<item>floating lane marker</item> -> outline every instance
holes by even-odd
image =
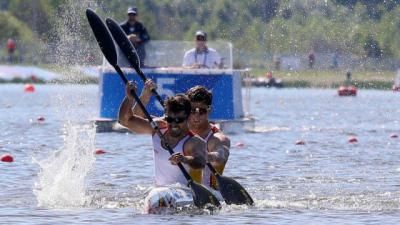
[[[0,159],[2,162],[6,162],[10,163],[14,161],[14,158],[9,154],[5,154],[1,156]]]
[[[244,147],[244,143],[240,142],[237,142],[234,146],[234,147],[239,148],[243,148]]]
[[[35,88],[34,85],[30,84],[26,84],[24,87],[24,92],[28,93],[32,93],[35,92]]]
[[[295,145],[304,145],[307,143],[303,140],[297,140],[295,143]]]
[[[348,142],[351,143],[357,143],[358,141],[359,140],[355,137],[349,137]]]
[[[102,149],[96,149],[95,152],[96,155],[103,154],[105,154],[107,152]]]

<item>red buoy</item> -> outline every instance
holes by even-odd
[[[305,145],[306,144],[305,141],[301,140],[297,140],[295,144],[296,145]]]
[[[350,137],[348,140],[349,143],[357,143],[358,141],[359,140],[355,137]]]
[[[34,85],[30,84],[26,84],[24,87],[24,91],[28,93],[31,93],[35,91],[35,89]]]
[[[346,86],[340,86],[338,90],[338,95],[341,96],[356,96],[357,94],[357,88],[353,86],[349,86],[345,87]]]
[[[102,149],[96,149],[95,152],[95,154],[98,154],[96,155],[100,154],[104,154],[107,152]]]
[[[39,116],[37,119],[38,122],[44,122],[45,120],[46,119],[42,116]]]
[[[13,157],[9,154],[5,154],[1,156],[0,159],[2,162],[9,162],[10,163],[14,161]]]
[[[389,136],[392,138],[398,138],[398,135],[394,133]]]

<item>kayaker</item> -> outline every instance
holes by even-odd
[[[212,99],[212,93],[203,86],[195,86],[187,91],[187,95],[191,102],[191,113],[188,121],[190,130],[204,139],[207,143],[207,159],[220,174],[222,174],[229,157],[230,140],[213,124],[209,122],[209,116],[211,111]],[[156,84],[150,79],[145,82],[145,84],[142,93],[140,97],[144,105],[147,105],[152,95],[151,90],[157,88]],[[211,187],[214,189],[218,189],[215,177],[211,173],[207,166],[203,171],[202,183],[207,186]],[[137,107],[134,112],[140,116],[144,117],[143,111]]]
[[[170,97],[165,101],[165,116],[155,120],[164,135],[164,138],[173,149],[175,153],[171,156],[167,150],[165,145],[155,131],[147,119],[133,113],[134,98],[131,94],[131,90],[136,90],[135,84],[129,83],[126,87],[126,95],[120,107],[119,114],[119,123],[136,133],[152,135],[154,155],[155,177],[155,182],[157,186],[172,185],[177,183],[186,186],[187,182],[182,173],[176,165],[180,161],[188,171],[194,181],[201,183],[202,173],[206,163],[205,141],[197,135],[189,131],[188,120],[191,110],[191,105],[189,100],[186,96],[182,94]],[[142,94],[141,100],[147,96]]]
[[[224,169],[229,157],[230,139],[219,130],[214,124],[210,123],[209,118],[212,108],[212,93],[203,86],[196,86],[189,89],[186,93],[191,102],[192,109],[189,118],[189,127],[191,131],[197,134],[205,140],[207,144],[207,161],[211,163],[218,173],[222,175]],[[214,189],[218,189],[215,177],[211,172],[207,166],[203,172],[203,184],[211,187]]]

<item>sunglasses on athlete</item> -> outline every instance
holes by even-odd
[[[207,113],[209,109],[210,108],[203,108],[195,107],[197,108],[192,108],[191,111],[192,114],[199,113],[201,115],[203,115]]]
[[[187,120],[187,118],[185,117],[174,117],[166,116],[165,119],[167,122],[168,123],[172,123],[174,122],[178,124],[183,122]]]

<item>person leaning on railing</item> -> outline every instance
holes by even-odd
[[[184,68],[195,69],[202,69],[200,68],[213,69],[222,68],[221,58],[218,52],[214,49],[207,46],[207,34],[203,31],[197,31],[195,34],[195,43],[196,47],[186,52],[184,56],[182,65]]]

